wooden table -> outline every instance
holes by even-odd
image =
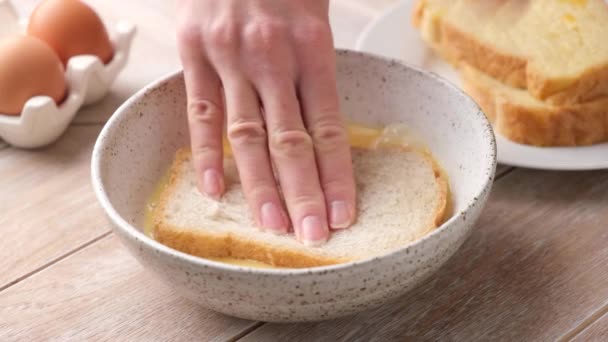
[[[401,299],[380,309],[331,322],[283,325],[246,321],[217,314],[182,299],[140,266],[118,242],[94,197],[89,180],[89,163],[92,146],[101,127],[114,110],[135,91],[154,79],[179,67],[173,30],[174,16],[171,2],[164,0],[90,0],[106,20],[127,19],[139,27],[130,64],[101,103],[83,110],[67,132],[56,144],[42,150],[26,151],[0,145],[0,341],[62,340],[163,341],[242,341],[429,340],[608,340],[608,172],[548,172],[500,167],[491,199],[472,235],[462,248],[437,275]],[[369,20],[396,0],[336,0],[332,2],[331,15],[337,47],[352,47],[359,32]],[[19,11],[26,15],[37,1],[19,0]]]

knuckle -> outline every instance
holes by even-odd
[[[297,27],[294,34],[297,41],[307,46],[314,46],[319,47],[324,46],[329,39],[331,39],[331,30],[328,23],[321,20],[315,19],[311,19],[306,21],[302,24]]]
[[[236,33],[237,29],[233,24],[224,22],[217,22],[209,25],[206,29],[204,33],[204,41],[208,44],[213,47],[219,48],[231,46],[236,43]]]
[[[218,106],[207,100],[197,100],[193,101],[189,101],[187,110],[190,123],[198,123],[202,124],[211,125],[219,124],[220,115],[220,111]]]
[[[196,144],[191,147],[192,158],[195,160],[202,161],[208,160],[211,158],[219,158],[221,149],[221,145],[212,141],[207,141],[207,142]]]
[[[346,129],[342,123],[334,120],[328,120],[324,122],[319,122],[310,129],[315,148],[323,151],[324,150],[339,148],[348,144],[348,135]]]
[[[177,39],[179,44],[183,46],[191,46],[200,45],[202,36],[199,26],[191,24],[181,24],[177,29]]]
[[[324,205],[324,199],[320,191],[317,193],[313,193],[310,189],[307,193],[303,193],[295,194],[291,197],[286,199],[288,207],[293,208],[293,211],[303,213],[321,213],[325,211]]]
[[[246,120],[240,120],[230,124],[227,131],[228,139],[233,146],[243,146],[265,144],[266,140],[266,130],[263,122],[255,120],[248,121]]]
[[[275,45],[277,41],[281,40],[284,36],[287,29],[286,23],[280,20],[274,19],[264,19],[255,21],[247,25],[244,31],[244,35],[245,41],[249,43],[254,49],[268,49]]]
[[[285,131],[280,131],[272,134],[270,144],[270,152],[274,155],[296,158],[304,156],[311,152],[313,144],[311,136],[306,131],[298,130],[287,130]]]
[[[344,170],[337,170],[332,176],[328,176],[324,177],[323,182],[323,188],[325,193],[328,198],[338,198],[349,199],[355,197],[355,187],[352,172],[347,172]]]
[[[278,198],[278,193],[276,185],[271,181],[262,177],[254,170],[251,171],[251,177],[248,181],[243,184],[244,186],[245,193],[248,199],[253,203],[254,207],[258,207],[271,198]]]
[[[272,83],[281,77],[285,77],[286,71],[290,63],[286,58],[282,57],[286,44],[286,39],[288,36],[288,26],[284,21],[277,19],[261,19],[252,22],[244,27],[243,36],[244,48],[247,52],[250,77],[259,80],[265,80]]]

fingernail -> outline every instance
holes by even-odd
[[[302,220],[301,227],[300,237],[304,245],[311,247],[316,247],[321,245],[327,240],[328,236],[328,230],[319,217],[315,216],[307,216]]]
[[[219,173],[213,169],[209,169],[204,172],[203,177],[203,189],[205,193],[209,196],[217,199],[221,197],[221,194],[223,186],[222,185],[223,181]]]
[[[331,203],[330,214],[330,224],[332,228],[337,229],[342,229],[347,228],[351,225],[352,219],[352,214],[350,209],[349,211],[349,206],[343,201],[335,201]]]
[[[278,233],[285,233],[287,229],[286,223],[280,210],[278,206],[273,203],[269,202],[262,205],[261,210],[261,214],[262,228],[266,229],[271,230]]]

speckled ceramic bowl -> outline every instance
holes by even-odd
[[[480,213],[490,190],[495,169],[495,143],[490,124],[474,102],[455,87],[432,75],[386,59],[349,51],[338,51],[338,78],[343,110],[351,120],[372,124],[404,123],[425,142],[449,175],[455,215],[442,226],[422,239],[388,255],[358,262],[318,268],[291,270],[263,270],[227,265],[187,255],[160,244],[144,235],[142,231],[145,203],[155,184],[169,165],[177,148],[188,144],[185,89],[181,73],[170,75],[138,92],[119,109],[104,128],[95,146],[92,161],[92,178],[97,197],[114,225],[114,231],[137,259],[181,294],[209,308],[230,315],[254,320],[288,322],[322,320],[350,314],[381,305],[403,294],[439,269],[462,244]]]

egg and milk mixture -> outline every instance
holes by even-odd
[[[396,124],[390,125],[384,128],[375,127],[371,127],[355,124],[348,124],[349,141],[352,147],[370,149],[389,147],[397,147],[409,149],[415,149],[427,153],[425,147],[417,142],[412,136],[405,125],[401,124]],[[160,181],[145,208],[144,227],[145,234],[154,238],[154,227],[153,212],[165,187],[168,182],[168,176],[164,176]],[[278,269],[278,267],[252,260],[245,260],[233,258],[207,258],[211,260],[239,266],[262,268],[271,268]],[[225,142],[224,149],[225,155],[231,155],[230,146]]]

